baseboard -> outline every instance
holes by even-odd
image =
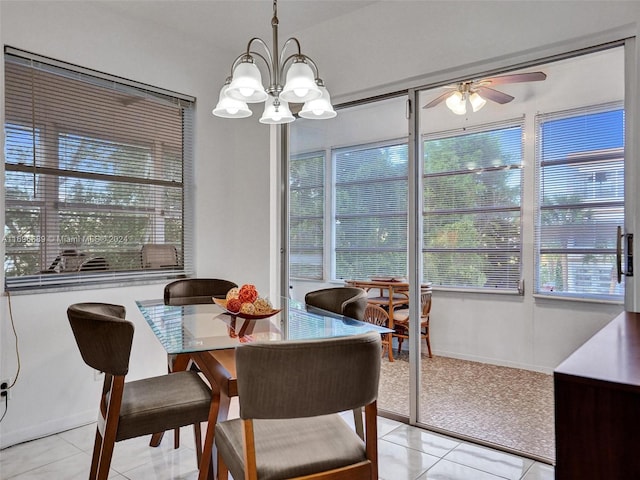
[[[92,409],[62,418],[57,418],[41,424],[29,426],[28,428],[7,432],[3,432],[0,436],[0,449],[55,434],[95,422],[97,417],[96,409]]]

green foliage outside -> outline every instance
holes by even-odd
[[[504,132],[496,131],[424,141],[424,230],[423,234],[424,268],[423,277],[435,285],[504,288],[515,288],[520,277],[520,231],[521,163],[519,142],[515,144],[516,148],[504,149],[501,139],[508,135],[514,140],[520,138],[520,128],[511,128]]]
[[[5,276],[10,277],[32,275],[48,268],[51,261],[65,249],[76,249],[88,257],[104,257],[112,270],[133,270],[141,268],[140,251],[142,244],[154,242],[153,232],[161,227],[165,242],[181,247],[183,241],[182,220],[182,187],[161,187],[148,183],[119,182],[69,176],[35,175],[23,172],[7,171],[5,183],[7,203],[4,234],[5,246]],[[154,178],[153,160],[146,148],[103,142],[94,139],[60,135],[58,169],[76,172],[98,172],[129,178]],[[167,152],[162,163],[162,172],[154,175],[163,179],[182,179],[182,164],[180,154]],[[8,150],[7,164],[24,163],[33,157],[30,145],[14,142]]]

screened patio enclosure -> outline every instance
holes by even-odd
[[[416,93],[416,141],[411,137],[407,103],[410,95],[397,95],[340,109],[336,118],[325,123],[299,119],[291,126],[289,150],[289,274],[292,296],[301,299],[308,290],[344,284],[344,280],[388,276],[409,278],[410,250],[417,241],[419,281],[433,284],[430,334],[434,356],[541,374],[542,385],[554,369],[586,336],[623,309],[624,285],[615,280],[616,225],[624,225],[625,53],[623,44],[601,48],[491,75],[545,72],[546,80],[495,86],[514,98],[505,104],[489,101],[476,112],[468,102],[465,114],[454,114],[444,102],[429,108],[421,108],[457,82],[426,87]],[[423,376],[413,391],[407,375],[404,400],[379,407],[392,415],[410,418],[411,403],[417,403],[415,423],[422,424],[429,407],[429,380]],[[496,442],[471,429],[454,433],[489,443]],[[547,446],[530,454],[552,462],[553,448]],[[412,209],[410,197],[413,187],[419,194],[415,213]],[[382,370],[386,376],[395,371],[391,363]],[[497,445],[509,450],[519,450],[519,445]],[[548,399],[549,391],[541,387],[540,396]]]

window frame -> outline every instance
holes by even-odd
[[[510,287],[455,285],[432,284],[435,290],[486,293],[513,294],[520,295],[524,294],[522,286],[524,260],[523,255],[524,185],[525,131],[525,116],[466,127],[462,130],[457,129],[440,132],[426,133],[421,136],[421,149],[423,156],[420,161],[425,162],[424,154],[426,141],[449,139],[477,134],[494,132],[516,128],[520,129],[519,154],[520,164],[468,168],[468,171],[477,174],[497,172],[504,170],[519,170],[519,204],[515,206],[499,206],[490,208],[494,212],[516,212],[519,218],[517,249],[473,248],[463,247],[456,249],[426,248],[425,243],[426,235],[422,237],[421,253],[423,257],[421,262],[423,266],[421,274],[423,279],[430,281],[429,277],[425,279],[427,264],[425,257],[428,253],[472,253],[476,252],[481,255],[495,253],[505,253],[516,252],[519,260],[517,264],[518,280]],[[424,168],[421,194],[424,198],[428,178],[455,176],[468,172],[455,171],[427,173]],[[467,209],[462,214],[486,212],[487,206]],[[421,212],[423,229],[426,228],[428,212],[424,204]],[[432,215],[441,215],[445,212],[436,212]]]
[[[330,263],[330,281],[335,282],[346,280],[342,278],[338,278],[337,269],[337,229],[336,225],[339,220],[337,210],[337,175],[336,156],[341,153],[346,152],[352,152],[384,148],[404,146],[407,150],[407,174],[403,177],[408,190],[408,139],[405,137],[360,144],[343,146],[331,148],[331,160],[330,164],[331,172],[331,188],[330,186],[331,208],[329,219],[330,225],[329,231],[331,240]],[[403,252],[397,251],[405,255],[405,264],[403,272],[394,272],[398,276],[406,276],[408,269],[408,262],[407,247],[406,243]],[[404,213],[405,217],[405,222],[408,228],[408,197],[406,197],[407,201],[407,207]],[[381,274],[390,275],[389,271]],[[351,182],[352,185],[361,182]],[[407,234],[405,232],[405,243]],[[394,217],[400,214],[393,214]],[[357,278],[365,278],[361,276]]]
[[[622,199],[604,204],[600,201],[580,203],[581,208],[590,207],[603,207],[618,208],[622,210],[621,225],[624,225],[625,209],[624,177],[625,173],[625,122],[626,124],[624,101],[615,101],[601,104],[592,105],[536,115],[535,120],[535,155],[536,181],[534,263],[534,279],[533,292],[534,296],[544,298],[555,298],[567,300],[577,300],[607,303],[623,303],[625,286],[623,281],[619,285],[622,290],[620,294],[610,293],[606,294],[598,293],[557,291],[543,289],[541,272],[542,264],[541,257],[543,253],[572,255],[603,254],[610,252],[615,258],[615,248],[584,248],[580,249],[564,248],[542,248],[541,241],[541,235],[543,211],[552,209],[553,205],[543,206],[543,170],[545,166],[578,165],[583,161],[603,161],[620,159],[622,174]],[[617,112],[621,110],[623,118],[622,130],[623,146],[619,148],[591,150],[577,153],[573,159],[554,160],[542,160],[542,144],[544,140],[542,132],[544,122],[576,118],[593,114]],[[615,240],[615,231],[610,231],[610,238]],[[573,207],[568,204],[560,204],[560,206]]]
[[[325,276],[326,251],[325,241],[327,228],[326,223],[327,187],[327,150],[315,150],[308,152],[295,154],[290,157],[288,165],[288,171],[289,187],[288,191],[289,199],[289,230],[287,233],[289,237],[289,270],[291,273],[292,267],[291,257],[298,251],[306,250],[301,248],[296,247],[291,239],[292,224],[294,219],[300,220],[318,218],[320,219],[322,231],[319,240],[319,247],[315,248],[305,249],[319,252],[321,258],[320,267],[320,276],[296,276],[290,273],[290,277],[294,280],[302,280],[321,281]],[[293,162],[313,159],[316,158],[322,158],[322,181],[321,185],[307,185],[297,188],[291,186],[291,173]],[[321,209],[321,214],[312,216],[292,216],[292,209],[293,202],[291,198],[294,191],[308,189],[310,188],[322,188]]]
[[[39,220],[38,234],[19,239],[40,255],[37,261],[40,273],[7,276],[7,264],[10,254],[7,244],[9,232],[5,224],[4,289],[13,293],[94,288],[102,286],[118,286],[149,283],[193,274],[193,219],[194,215],[193,184],[193,170],[195,98],[45,57],[6,46],[3,61],[17,64],[24,68],[54,75],[62,82],[69,80],[81,81],[87,88],[100,87],[134,98],[143,98],[152,104],[169,106],[180,111],[181,132],[175,132],[181,140],[179,150],[168,144],[158,149],[157,141],[141,132],[140,140],[133,143],[107,130],[102,136],[60,120],[54,131],[46,133],[57,137],[44,140],[37,147],[34,129],[43,129],[44,125],[32,117],[29,124],[16,117],[5,116],[5,133],[12,128],[26,129],[33,140],[33,165],[17,163],[7,155],[5,159],[5,216],[10,209],[37,208],[41,217],[43,208],[51,209],[57,219],[67,211],[76,212],[84,210],[90,214],[100,211],[113,212],[114,204],[88,203],[69,205],[59,199],[59,186],[43,187],[42,182],[55,181],[59,178],[101,182],[105,185],[147,185],[151,188],[171,188],[180,195],[181,209],[177,216],[181,221],[178,249],[178,265],[172,268],[144,268],[140,260],[139,268],[92,271],[54,271],[48,274],[51,254],[45,256],[45,249],[58,250],[57,260],[74,260],[64,256],[62,236],[54,226],[60,220]],[[111,144],[116,148],[148,149],[151,164],[161,167],[168,165],[167,156],[173,155],[180,168],[180,181],[123,174],[113,175],[90,168],[64,169],[60,147],[65,138],[91,144]],[[8,178],[10,172],[25,173],[38,180],[38,196],[22,200],[8,198]],[[162,216],[164,221],[177,215],[163,207],[165,200],[153,196],[154,208],[139,206],[133,203],[116,210],[120,213],[134,216],[144,210],[151,220],[147,228],[148,239],[152,239],[156,223],[151,217]],[[41,161],[48,157],[56,160],[56,165],[50,165]],[[35,148],[45,148],[50,150],[46,158]],[[84,241],[95,233],[87,231],[81,236]],[[66,107],[62,106],[57,115],[56,120],[60,118]],[[54,246],[44,245],[50,238]],[[12,93],[5,89],[6,100]],[[79,101],[88,101],[78,94]],[[116,245],[114,252],[122,251]]]

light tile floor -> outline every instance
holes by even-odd
[[[554,480],[554,470],[551,466],[528,459],[465,442],[380,417],[378,422],[379,446],[379,478],[383,480]],[[95,425],[88,425],[47,437],[0,450],[0,478],[6,480],[35,480],[39,479],[86,480],[88,476]],[[184,427],[181,433],[181,447],[174,451],[172,434],[168,434],[159,448],[148,447],[148,436],[116,443],[109,479],[152,480],[197,479],[198,474],[196,464],[192,429]],[[352,416],[345,414],[345,420],[352,424]]]

